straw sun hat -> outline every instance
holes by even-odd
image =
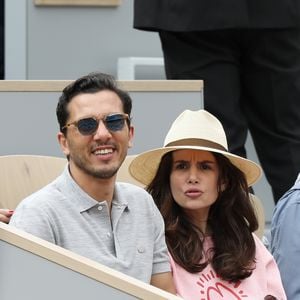
[[[262,172],[260,166],[248,159],[229,153],[226,136],[222,125],[218,119],[208,112],[204,110],[193,111],[189,110],[184,110],[176,119],[171,126],[165,139],[163,147],[144,152],[134,158],[129,167],[130,174],[137,180],[146,185],[150,183],[154,177],[160,163],[161,159],[166,153],[177,150],[190,149],[208,151],[221,154],[228,158],[231,162],[245,174],[249,186],[255,183],[260,177]]]

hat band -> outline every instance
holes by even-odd
[[[165,147],[184,146],[190,146],[205,147],[212,148],[218,150],[225,151],[227,152],[228,150],[220,144],[216,143],[203,139],[189,138],[191,139],[183,139],[168,143]]]

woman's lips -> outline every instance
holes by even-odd
[[[197,189],[190,189],[186,191],[185,190],[185,195],[189,197],[194,198],[201,196],[204,193],[201,190]]]

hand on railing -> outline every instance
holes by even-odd
[[[0,209],[0,222],[6,223],[8,224],[12,215],[14,211],[13,210],[5,209]]]

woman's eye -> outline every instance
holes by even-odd
[[[187,168],[187,164],[185,163],[179,163],[175,164],[175,169],[179,170],[186,169]]]
[[[205,163],[201,163],[201,165],[200,165],[202,170],[211,170],[211,166],[209,164]]]

